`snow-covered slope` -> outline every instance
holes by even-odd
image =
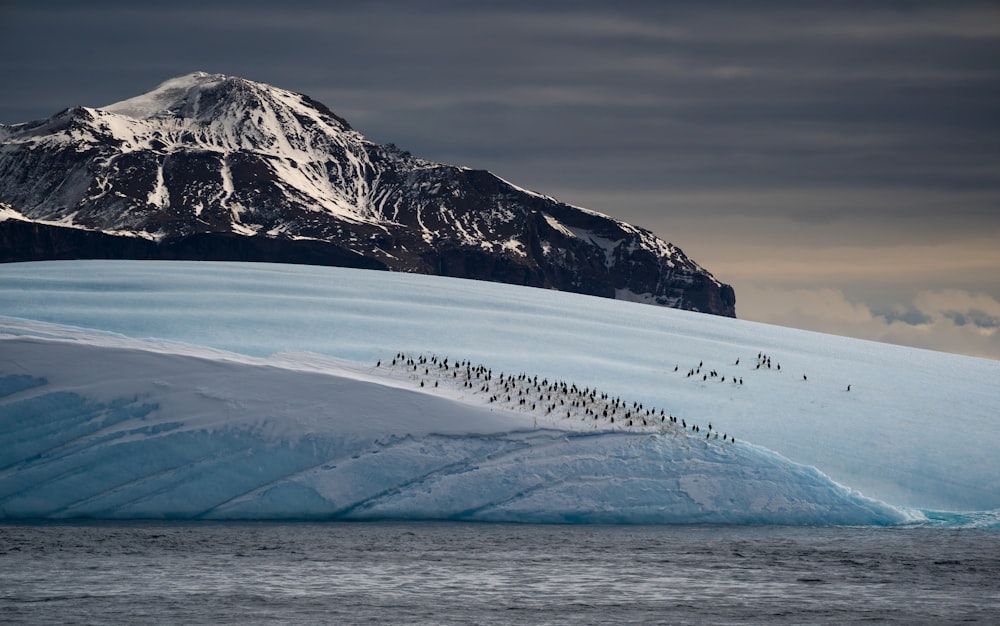
[[[672,522],[889,524],[907,519],[901,512],[840,487],[818,472],[753,446],[703,437],[676,427],[615,430],[580,428],[548,412],[494,408],[442,373],[438,387],[418,387],[402,367],[364,368],[304,354],[264,360],[204,350],[96,336],[68,329],[8,322],[0,338],[4,356],[24,371],[44,373],[44,378],[24,374],[0,376],[0,518],[51,517],[244,519],[248,518],[443,519],[539,522],[668,523]]]
[[[735,315],[734,292],[674,246],[645,229],[526,190],[484,171],[428,162],[393,146],[371,143],[326,107],[304,95],[237,77],[198,72],[166,81],[148,93],[100,108],[73,107],[46,120],[0,127],[0,204],[0,261],[82,258],[118,258],[270,261],[387,269],[539,286],[731,316]]]
[[[110,469],[74,455],[110,444],[113,431],[129,430],[128,441],[148,439],[141,454],[149,456],[168,429],[203,433],[193,446],[216,477],[229,470],[208,460],[218,444],[234,460],[261,450],[300,450],[287,442],[323,440],[308,476],[349,485],[383,466],[398,472],[413,459],[413,475],[379,478],[357,503],[379,494],[378,515],[416,515],[415,511],[478,511],[477,507],[449,508],[441,502],[448,492],[485,498],[482,519],[571,519],[651,521],[856,521],[859,509],[876,524],[900,519],[772,453],[812,467],[866,496],[908,509],[990,512],[1000,508],[1000,425],[1000,363],[564,293],[445,278],[330,268],[242,264],[118,262],[47,262],[0,266],[0,315],[118,333],[118,339],[84,339],[85,333],[53,328],[54,349],[45,357],[39,343],[48,330],[7,319],[0,364],[7,395],[0,403],[6,427],[48,403],[54,414],[91,429],[63,442],[39,436],[50,451],[67,451],[92,479]],[[524,373],[617,397],[634,422],[597,420],[569,394],[554,412],[537,399],[533,411],[496,390],[450,385],[428,365],[426,374],[390,366],[398,351],[486,364],[493,372]],[[294,485],[265,499],[266,486],[292,475],[291,464],[272,470],[245,489],[240,511],[281,511],[301,492],[302,502],[330,507]],[[367,450],[379,450],[357,475],[320,472],[325,465],[345,468],[340,446],[356,435]],[[6,450],[1,485],[22,479],[15,492],[45,484]],[[170,498],[159,477],[135,476],[132,497]],[[407,446],[427,444],[427,455],[449,459],[446,469],[426,469]],[[512,514],[504,493],[518,502],[551,502],[553,507]],[[133,342],[152,339],[186,342],[193,349]],[[709,424],[737,441],[704,438]],[[85,401],[92,418],[85,422],[74,413]],[[220,432],[244,442],[210,443]],[[375,457],[391,451],[402,456],[378,463]],[[43,450],[29,449],[16,458],[32,459]],[[84,476],[66,466],[59,477]],[[22,501],[8,492],[0,506]],[[246,474],[242,459],[230,471]],[[777,499],[761,505],[765,491]],[[504,456],[513,446],[525,452]],[[100,502],[116,498],[117,487]]]

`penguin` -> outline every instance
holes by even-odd
[[[848,383],[846,391],[848,391],[848,393],[851,389],[851,385],[849,384]]]

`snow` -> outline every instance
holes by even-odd
[[[210,74],[200,71],[171,79],[166,81],[150,92],[119,102],[102,107],[103,110],[138,119],[146,119],[168,111],[183,101],[191,92],[215,86],[228,77],[220,74]]]
[[[169,193],[165,185],[163,169],[163,163],[161,160],[157,165],[157,170],[156,185],[153,190],[149,193],[147,200],[148,204],[161,208],[165,208],[169,206]]]
[[[494,174],[498,180],[515,190],[540,199],[556,202],[559,202],[555,198],[521,187],[505,179]],[[462,167],[463,170],[471,171],[470,168]],[[596,215],[604,216],[595,212],[591,212]]]
[[[527,255],[524,244],[514,236],[502,243],[502,249],[512,254],[522,257],[526,257]]]
[[[373,168],[364,146],[369,143],[360,135],[321,115],[298,94],[241,78],[196,72],[169,80],[147,93],[97,109],[86,109],[101,125],[105,132],[120,142],[124,152],[140,150],[168,154],[174,151],[195,149],[219,155],[223,207],[235,197],[228,160],[231,154],[240,151],[265,156],[267,164],[281,178],[283,191],[290,197],[354,223],[378,223],[381,219],[375,207],[366,175]],[[343,154],[344,163],[337,162],[338,175],[333,181],[326,169],[332,152]],[[165,197],[158,180],[157,186],[150,192],[148,202],[155,206],[164,206]],[[90,146],[94,141],[78,136],[79,146]]]
[[[229,201],[235,191],[230,167],[228,157],[224,156],[220,160],[220,175],[222,187],[222,193],[218,201],[219,206],[226,209],[229,209]],[[234,221],[238,222],[238,213],[236,213]]]
[[[22,214],[8,205],[0,203],[0,221],[12,220],[29,221],[27,217]]]
[[[973,511],[993,520],[1000,505],[1000,387],[1000,363],[561,292],[419,275],[302,266],[224,263],[75,261],[0,265],[0,448],[0,517],[255,517],[432,518],[555,522],[894,523],[923,519],[969,519],[933,511]],[[521,373],[592,389],[684,419],[686,429],[650,419],[647,426],[593,419],[576,407],[532,410],[495,392],[464,387],[429,366],[427,375],[389,364],[397,352],[481,363],[496,372]],[[704,440],[709,425],[737,441]]]
[[[550,227],[554,230],[561,233],[565,236],[571,238],[575,238],[576,234],[553,217],[546,213],[542,213],[543,217]]]

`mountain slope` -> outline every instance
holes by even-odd
[[[146,94],[101,108],[74,107],[37,122],[0,127],[0,204],[0,261],[72,258],[170,258],[299,262],[373,268],[478,279],[549,288],[735,316],[735,293],[675,247],[644,229],[519,188],[488,172],[424,161],[392,145],[373,144],[321,104],[299,94],[239,78],[199,72],[170,80]],[[112,238],[81,238],[79,230],[104,233]]]

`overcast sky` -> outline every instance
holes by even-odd
[[[197,70],[235,75],[308,94],[326,104],[374,142],[391,142],[426,159],[486,169],[519,185],[652,229],[736,289],[738,318],[1000,359],[1000,4],[993,2],[808,2],[531,1],[200,2],[0,2],[0,124],[41,119],[71,105],[101,106],[145,92],[166,79]]]

